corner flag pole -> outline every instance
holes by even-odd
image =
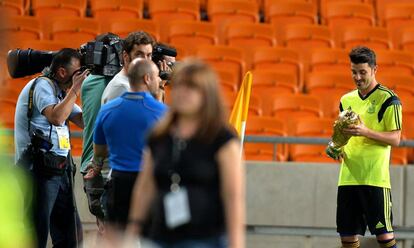
[[[239,135],[242,147],[243,145],[245,135],[246,125],[248,113],[250,99],[252,83],[252,74],[250,71],[246,73],[241,86],[237,95],[237,97],[232,110],[229,122],[235,129]]]

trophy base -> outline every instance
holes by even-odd
[[[342,151],[343,150],[339,147],[336,147],[334,143],[331,141],[330,141],[325,151],[328,156],[336,160],[337,160],[341,157]]]

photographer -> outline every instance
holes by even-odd
[[[80,94],[80,89],[83,81],[88,75],[88,71],[80,71],[80,54],[74,49],[65,48],[59,51],[53,58],[50,68],[45,70],[42,76],[32,80],[26,85],[20,94],[16,105],[15,122],[15,158],[18,165],[25,167],[32,172],[35,186],[34,217],[34,223],[36,231],[37,247],[46,247],[49,231],[52,239],[53,245],[57,247],[76,247],[81,238],[82,231],[73,196],[73,174],[72,161],[70,155],[70,145],[68,119],[83,129],[83,122],[81,109],[74,103]]]
[[[123,43],[123,50],[122,54],[123,62],[123,68],[109,83],[103,92],[102,99],[101,103],[104,104],[110,100],[120,96],[124,93],[130,91],[130,88],[127,75],[128,71],[129,63],[136,58],[141,58],[147,60],[151,60],[152,57],[153,47],[155,43],[154,39],[147,33],[142,31],[130,33],[126,38]]]

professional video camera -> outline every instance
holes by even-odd
[[[78,49],[81,56],[81,63],[82,67],[91,70],[92,74],[107,76],[113,76],[121,70],[123,65],[122,60],[122,44],[123,40],[116,36],[112,36],[107,42],[97,41],[89,42],[83,45]],[[25,50],[19,49],[15,49],[10,51],[9,51],[7,59],[9,74],[14,78],[18,78],[35,74],[40,72],[46,67],[50,65],[53,57],[57,52],[53,51],[41,51],[30,49]],[[160,66],[158,62],[163,60],[165,56],[177,57],[177,52],[175,49],[162,44],[157,44],[153,50],[152,61],[158,66]],[[160,78],[167,81],[170,77],[170,73],[165,71],[160,71]],[[169,67],[173,67],[175,63],[167,63]]]
[[[85,68],[90,69],[93,74],[107,76],[113,76],[119,72],[122,68],[122,40],[117,37],[111,37],[108,42],[96,41],[86,43],[80,47],[79,52],[81,55],[81,65]],[[45,67],[49,66],[56,52],[50,51],[41,51],[30,49],[25,50],[17,49],[9,51],[7,59],[9,73],[13,78],[17,78],[35,74],[41,72]]]
[[[159,66],[159,62],[165,59],[165,56],[176,57],[177,53],[176,49],[160,43],[159,43],[154,46],[152,56],[152,61],[158,66]],[[170,76],[170,72],[166,71],[161,71],[160,69],[160,73],[159,75],[162,80],[169,80],[171,75]],[[174,64],[173,62],[167,62],[167,65],[171,68],[173,68]]]

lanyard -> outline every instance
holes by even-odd
[[[180,187],[181,177],[179,173],[178,174],[179,161],[181,157],[181,153],[186,149],[187,145],[187,141],[178,137],[174,135],[172,137],[172,163],[173,167],[170,171],[170,176],[171,182],[170,191],[175,192],[179,191]]]

